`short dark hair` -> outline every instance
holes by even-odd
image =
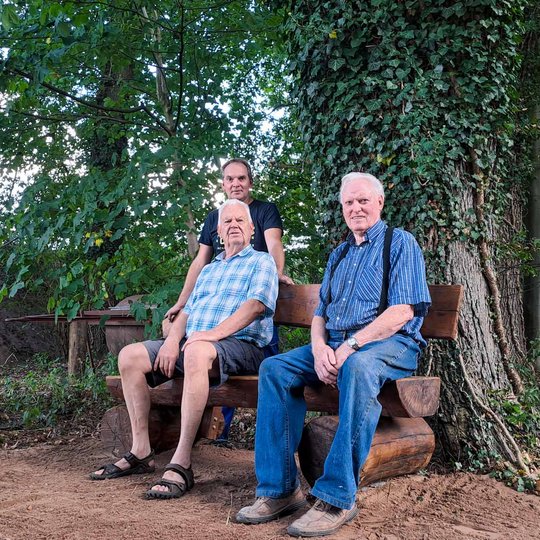
[[[226,168],[226,167],[233,163],[237,163],[241,164],[245,166],[247,170],[249,180],[250,180],[251,184],[253,184],[253,176],[250,164],[245,160],[240,158],[232,158],[225,162],[221,167],[221,168],[223,175]]]

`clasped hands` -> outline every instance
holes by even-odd
[[[335,387],[339,370],[347,358],[355,351],[344,342],[335,350],[326,344],[322,344],[312,347],[314,358],[314,367],[319,379],[324,383]]]

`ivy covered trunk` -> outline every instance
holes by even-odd
[[[351,170],[370,172],[382,180],[386,188],[385,220],[411,231],[425,249],[429,282],[462,284],[466,289],[458,343],[449,349],[432,342],[422,361],[420,372],[439,375],[443,380],[442,404],[435,422],[441,450],[455,461],[486,464],[500,457],[526,469],[528,464],[504,420],[504,406],[515,404],[524,386],[515,366],[523,361],[525,346],[520,268],[517,255],[524,251],[522,218],[526,171],[515,151],[518,98],[518,82],[521,57],[517,48],[523,20],[524,3],[480,0],[472,6],[465,2],[372,0],[368,1],[315,0],[291,3],[285,29],[290,47],[291,69],[295,77],[293,96],[308,158],[311,162],[329,244],[341,240],[344,227],[337,198],[340,178]]]

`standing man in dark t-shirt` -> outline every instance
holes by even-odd
[[[223,189],[229,199],[237,199],[248,204],[255,228],[252,244],[255,250],[268,252],[273,258],[276,264],[280,283],[293,284],[291,278],[284,274],[285,257],[281,238],[283,233],[283,227],[281,218],[275,204],[256,200],[251,197],[251,191],[253,184],[253,177],[249,163],[242,159],[233,158],[225,163],[222,167],[223,178],[222,183]],[[201,271],[223,248],[220,244],[217,232],[217,210],[213,210],[206,218],[199,239],[199,251],[191,264],[186,277],[183,288],[176,303],[166,312],[165,317],[170,323],[184,307],[194,287],[196,281]],[[163,326],[166,334],[168,324]]]
[[[255,230],[251,242],[256,251],[268,252],[273,258],[276,264],[280,283],[290,284],[294,283],[291,278],[284,274],[285,257],[282,243],[283,225],[279,212],[275,204],[253,199],[251,195],[253,180],[251,168],[248,162],[242,159],[233,158],[225,163],[222,167],[223,178],[222,183],[223,189],[229,199],[237,199],[248,204]],[[176,316],[184,307],[195,285],[197,279],[202,270],[213,258],[222,252],[224,248],[217,233],[218,213],[217,209],[209,213],[204,223],[199,239],[199,251],[191,264],[186,277],[183,288],[175,305],[168,310],[163,321],[163,334],[165,338],[170,325]],[[218,440],[226,442],[234,413],[234,408],[224,407],[222,411],[225,421],[224,429]],[[278,338],[277,327],[274,327],[274,333],[271,343],[265,347],[265,356],[278,354]]]

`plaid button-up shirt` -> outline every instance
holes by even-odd
[[[272,318],[274,313],[278,291],[278,277],[275,262],[269,254],[255,251],[252,246],[248,246],[230,259],[224,259],[224,253],[219,254],[212,262],[204,267],[197,280],[195,287],[183,309],[188,316],[186,331],[187,336],[196,331],[206,331],[214,328],[231,315],[245,302],[252,299],[260,301],[265,307],[264,313],[245,328],[232,335],[236,338],[254,343],[260,347],[267,345],[271,340],[273,332]]]
[[[315,312],[316,316],[327,317],[326,328],[330,330],[347,331],[357,331],[373,321],[377,316],[382,286],[384,237],[387,225],[380,220],[366,231],[364,243],[357,245],[352,234],[331,253],[320,291],[320,302]],[[421,250],[413,236],[404,230],[394,229],[390,253],[390,275],[388,295],[388,306],[403,304],[413,305],[414,311],[414,318],[405,324],[401,332],[417,340],[422,345],[426,345],[420,333],[420,328],[429,307],[431,300],[426,280],[424,258]],[[335,271],[330,285],[330,269],[347,243],[351,244],[348,252]],[[330,303],[326,305],[329,287],[331,288]]]

